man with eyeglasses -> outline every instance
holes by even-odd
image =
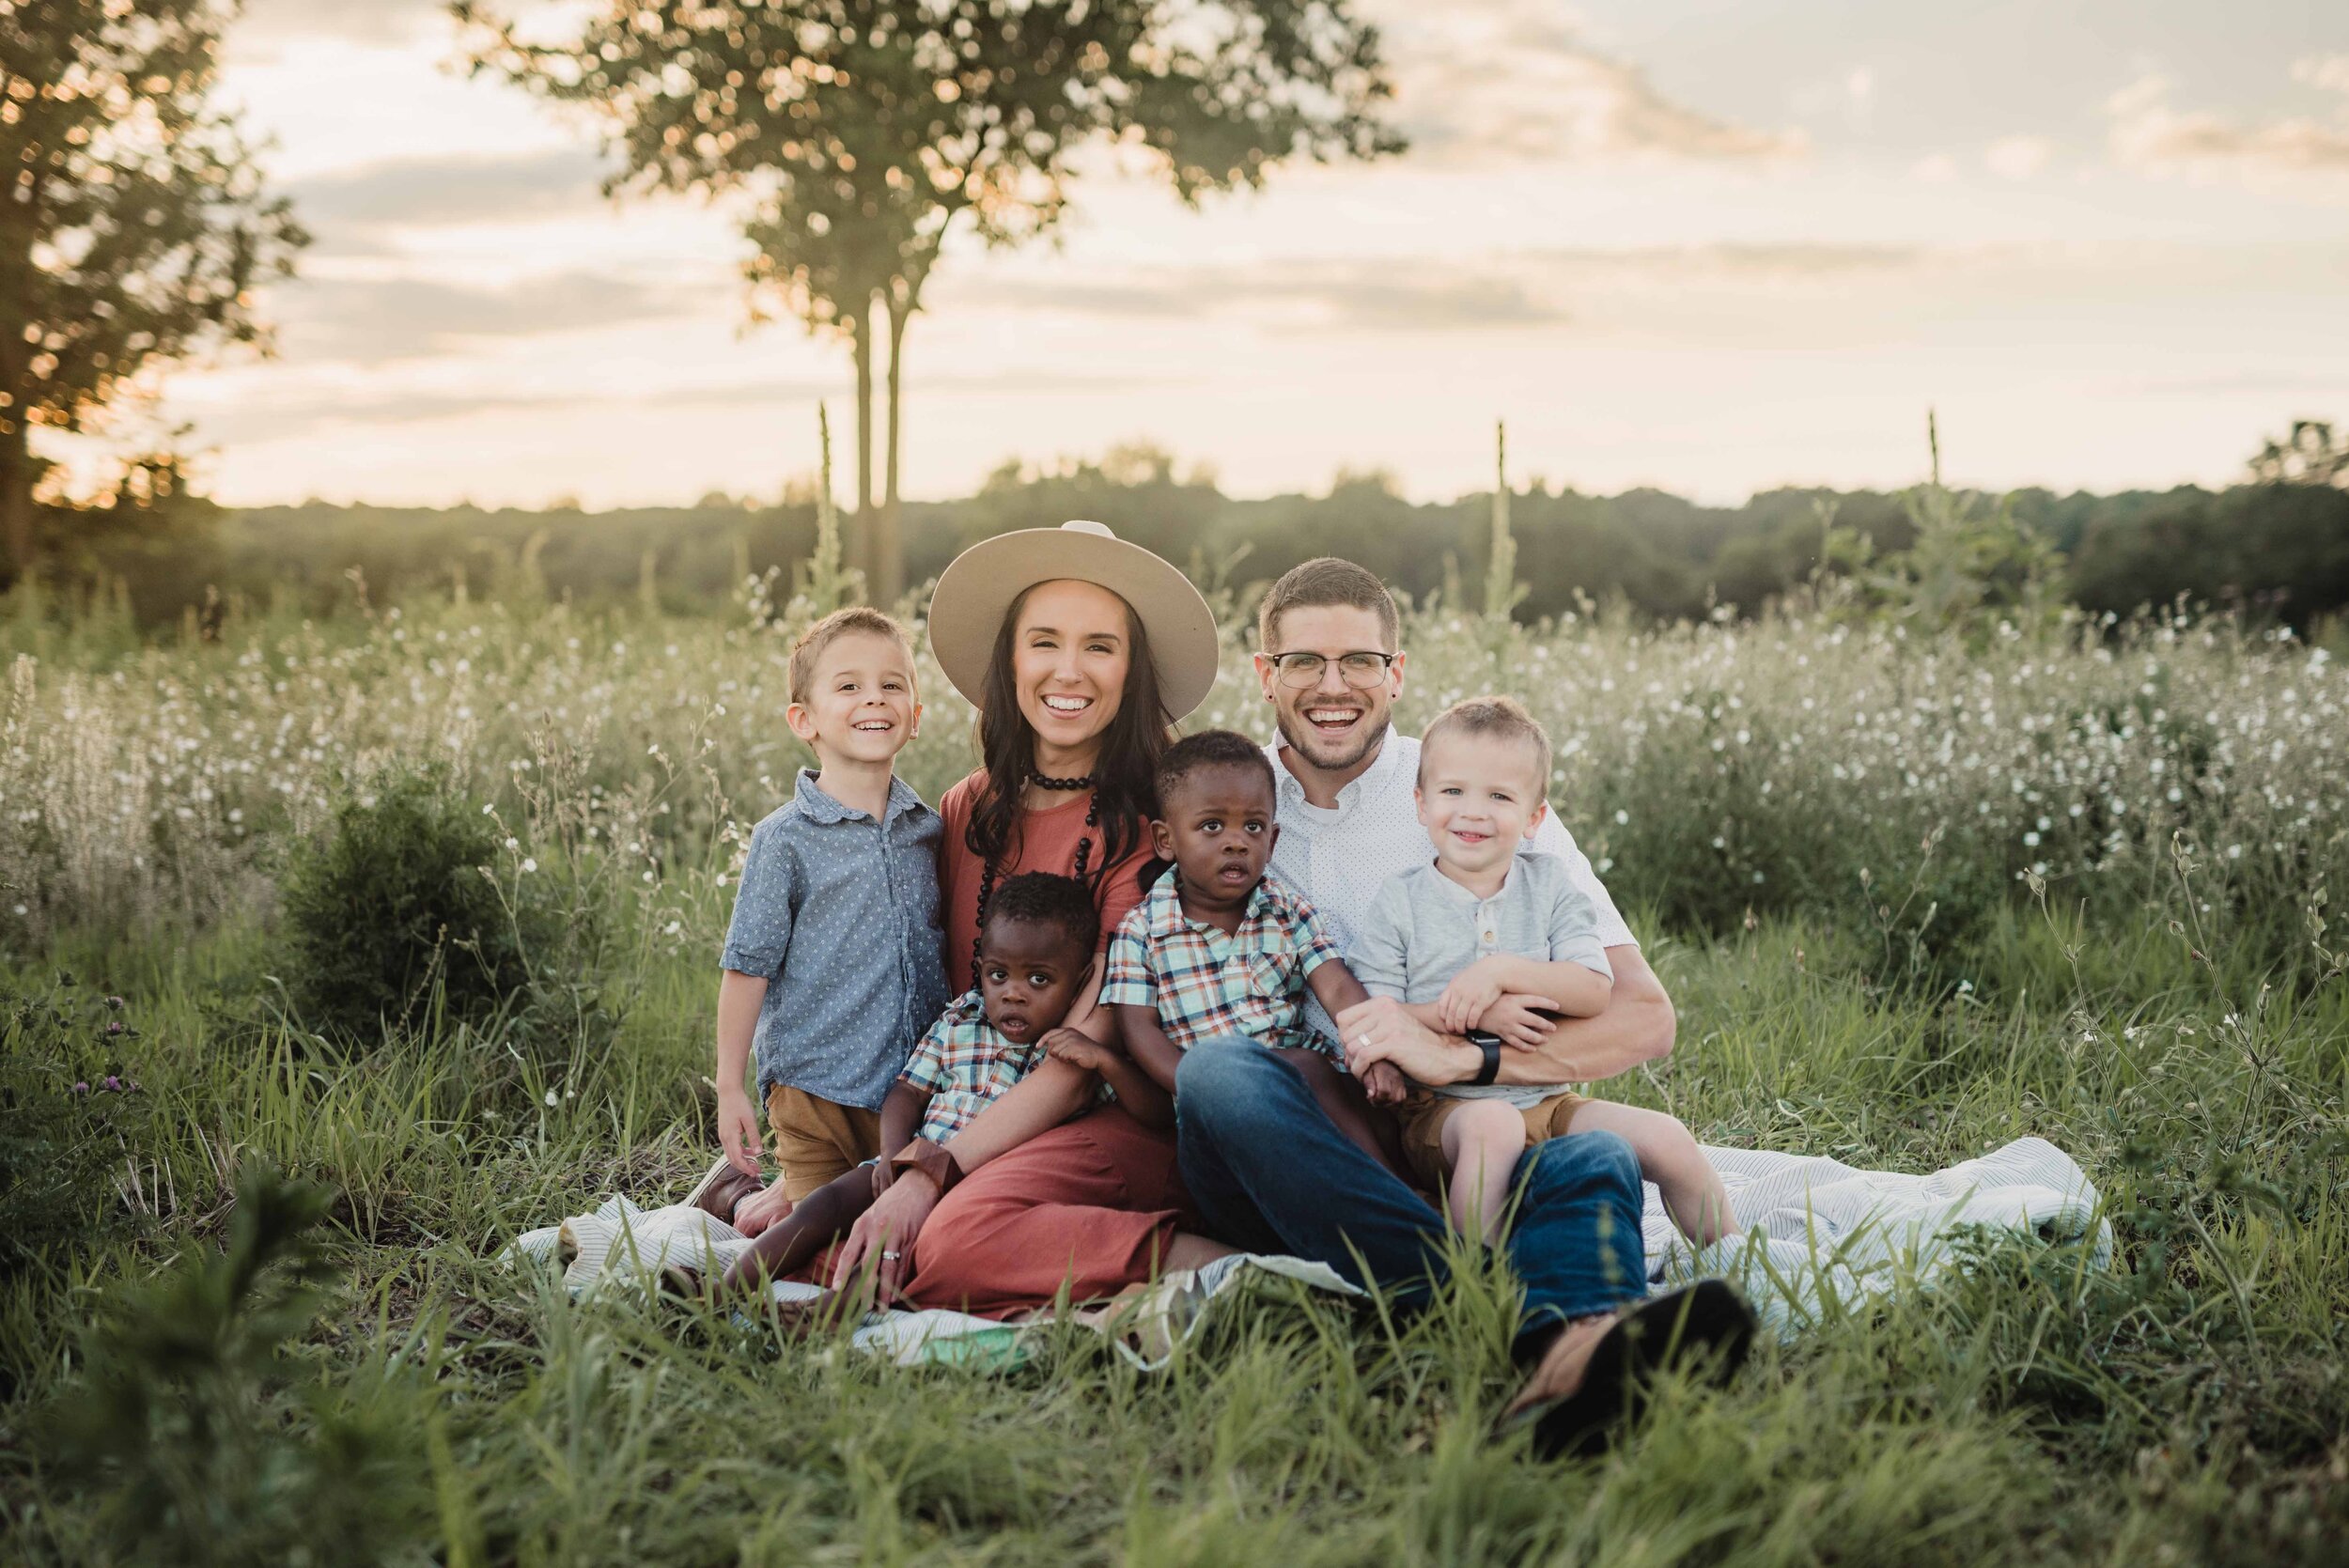
[[[1270,868],[1315,906],[1343,951],[1381,884],[1429,855],[1415,802],[1420,741],[1392,732],[1389,712],[1406,679],[1396,608],[1379,579],[1356,564],[1327,557],[1297,567],[1276,583],[1261,608],[1256,668],[1281,736],[1269,750],[1278,784],[1278,837]],[[1503,1244],[1525,1291],[1525,1312],[1514,1349],[1531,1374],[1509,1413],[1532,1424],[1544,1449],[1574,1448],[1604,1430],[1654,1365],[1704,1351],[1706,1365],[1723,1373],[1742,1356],[1752,1317],[1735,1293],[1718,1280],[1658,1296],[1646,1296],[1639,1162],[1620,1138],[1594,1131],[1533,1145],[1517,1167],[1517,1216]],[[1403,1300],[1422,1299],[1444,1275],[1444,1219],[1433,1205],[1337,1133],[1293,1066],[1237,1041],[1201,1041],[1186,1054],[1177,1077],[1178,1134],[1184,1181],[1219,1237],[1249,1250],[1317,1258],[1354,1281],[1391,1287]],[[1334,1020],[1314,1003],[1314,1025],[1341,1041],[1356,1073],[1383,1059],[1421,1084],[1588,1081],[1610,1077],[1672,1050],[1675,1019],[1670,1001],[1589,862],[1551,812],[1530,847],[1565,859],[1571,877],[1594,902],[1615,984],[1599,1017],[1559,1020],[1537,1048],[1506,1048],[1490,1036],[1440,1034],[1413,1019],[1390,999],[1373,999]]]

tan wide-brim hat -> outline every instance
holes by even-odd
[[[1074,520],[1054,529],[1029,529],[996,536],[964,550],[942,573],[929,604],[928,629],[933,653],[947,678],[965,698],[983,707],[988,667],[1002,622],[1019,594],[1041,582],[1068,580],[1087,582],[1115,593],[1132,609],[1144,629],[1165,707],[1177,722],[1198,706],[1213,685],[1219,662],[1218,630],[1206,599],[1183,573],[1147,549],[1118,539],[1104,523]]]

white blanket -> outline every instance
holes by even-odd
[[[1887,1292],[1923,1284],[1953,1260],[1960,1237],[1977,1229],[2063,1244],[2086,1241],[2083,1266],[2108,1267],[2113,1244],[2094,1188],[2072,1158],[2043,1140],[2028,1138],[1927,1176],[1860,1170],[1821,1157],[1707,1146],[1706,1156],[1721,1174],[1742,1234],[1699,1251],[1674,1230],[1652,1184],[1646,1188],[1643,1227],[1652,1291],[1715,1275],[1738,1283],[1767,1327],[1785,1339]],[[571,1293],[656,1287],[663,1274],[723,1268],[749,1246],[748,1238],[700,1210],[676,1206],[648,1210],[616,1195],[590,1213],[522,1235],[508,1249],[508,1257],[560,1266]],[[1343,1295],[1360,1295],[1327,1266],[1297,1259],[1240,1255],[1174,1275],[1112,1305],[1074,1312],[1076,1320],[1101,1330],[1137,1365],[1155,1369],[1196,1331],[1210,1302],[1304,1286]],[[854,1336],[858,1347],[904,1362],[950,1360],[997,1364],[1020,1358],[1036,1323],[1008,1324],[949,1311],[871,1313]],[[813,1295],[813,1286],[777,1284],[779,1297]]]

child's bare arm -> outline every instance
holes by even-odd
[[[1128,1057],[1160,1090],[1172,1096],[1176,1074],[1182,1052],[1163,1032],[1153,1007],[1133,1003],[1116,1003],[1113,1008]]]
[[[769,985],[767,978],[726,969],[723,970],[717,1017],[715,1079],[718,1097],[718,1133],[723,1150],[735,1168],[752,1177],[760,1173],[760,1140],[756,1112],[744,1084],[757,1020]]]
[[[1551,1010],[1574,1017],[1594,1017],[1606,1010],[1612,989],[1612,978],[1579,962],[1504,957],[1503,992],[1551,999],[1555,1005]]]
[[[1095,1072],[1110,1086],[1123,1107],[1146,1126],[1163,1129],[1174,1126],[1172,1096],[1118,1048],[1102,1044],[1082,1032],[1064,1027],[1046,1033],[1041,1042],[1053,1058]]]
[[[1553,1011],[1578,1017],[1595,1017],[1604,1009],[1612,986],[1610,978],[1579,963],[1497,955],[1478,959],[1455,974],[1436,1004],[1439,1030],[1455,1034],[1480,1025],[1484,1014],[1506,994],[1537,997]]]
[[[894,1175],[893,1157],[915,1137],[934,1094],[901,1079],[891,1084],[880,1111],[879,1158],[873,1170],[873,1189],[876,1195],[886,1189]]]

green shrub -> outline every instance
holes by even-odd
[[[93,996],[62,973],[54,986],[38,992],[0,984],[0,1273],[9,1273],[57,1245],[86,1248],[129,1213],[114,1197],[113,1178],[140,1142],[148,1107],[130,1054],[140,1035],[125,1017],[121,998]]]
[[[551,909],[530,876],[494,877],[512,856],[492,822],[436,768],[380,774],[363,790],[344,796],[323,838],[296,850],[283,887],[284,945],[281,973],[297,1014],[311,1028],[360,1040],[419,1021],[437,1005],[450,1021],[482,1022],[526,997],[559,929]]]
[[[241,1173],[226,1251],[193,1253],[157,1282],[129,1298],[86,1338],[85,1380],[64,1391],[52,1417],[62,1480],[96,1503],[92,1519],[117,1560],[186,1564],[303,1563],[350,1564],[418,1560],[430,1519],[430,1494],[414,1461],[428,1441],[428,1398],[408,1378],[333,1384],[288,1354],[319,1315],[321,1285],[335,1273],[315,1239],[334,1195],[255,1164]]]

